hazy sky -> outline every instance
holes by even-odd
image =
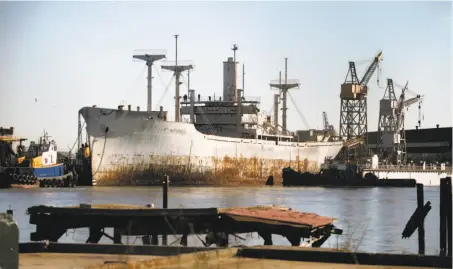
[[[134,49],[167,49],[169,60],[174,60],[175,46],[174,34],[179,34],[179,60],[192,60],[197,68],[191,74],[191,87],[203,96],[222,93],[222,62],[232,55],[231,46],[238,43],[237,60],[245,65],[245,96],[261,96],[263,110],[271,112],[273,94],[268,85],[270,80],[278,78],[278,72],[284,68],[284,57],[288,57],[288,77],[301,80],[301,89],[290,92],[312,128],[322,128],[322,111],[327,111],[330,123],[339,128],[340,86],[344,81],[350,60],[356,61],[360,77],[379,49],[383,50],[381,89],[376,84],[376,74],[369,83],[368,115],[369,129],[376,130],[378,122],[378,104],[384,93],[386,78],[391,76],[397,84],[404,84],[408,80],[411,91],[425,95],[423,128],[452,125],[451,98],[451,23],[451,3],[447,2],[230,2],[194,3],[176,2],[170,3],[148,2],[0,2],[0,127],[16,126],[16,134],[35,139],[46,129],[57,141],[61,149],[73,144],[77,135],[77,111],[84,106],[116,107],[123,100],[135,107],[146,108],[146,79],[145,64],[131,60]],[[153,108],[162,97],[162,104],[174,118],[174,85],[163,95],[172,75],[156,66],[161,75],[154,73]],[[306,128],[289,100],[288,127],[293,130]],[[418,119],[417,104],[407,111],[406,128],[414,128]],[[188,91],[184,85],[182,92]]]

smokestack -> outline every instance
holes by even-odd
[[[233,57],[228,57],[227,61],[223,62],[223,93],[223,100],[228,102],[234,102],[236,99],[236,91],[234,90],[235,84],[235,65]]]

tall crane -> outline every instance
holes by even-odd
[[[378,130],[378,148],[384,155],[391,154],[392,161],[399,165],[405,165],[407,162],[407,157],[405,133],[404,121],[405,119],[405,110],[415,103],[419,103],[419,127],[421,123],[420,113],[421,105],[424,96],[420,95],[406,100],[406,93],[408,90],[408,81],[403,88],[398,100],[396,98],[392,79],[387,79],[387,87],[383,98],[380,103],[380,116]]]
[[[358,78],[354,61],[349,62],[349,69],[344,82],[341,86],[341,91],[340,96],[341,100],[340,123],[340,130],[339,136],[348,140],[366,136],[367,130],[367,101],[368,87],[367,85],[382,59],[382,51],[380,51],[374,58],[361,80]],[[364,144],[368,144],[366,140]]]
[[[378,139],[377,143],[379,151],[383,154],[393,148],[397,138],[393,136],[397,131],[397,116],[396,112],[398,105],[398,101],[396,97],[394,87],[393,81],[390,77],[387,80],[387,86],[383,97],[380,101],[378,128]]]

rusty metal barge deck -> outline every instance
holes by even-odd
[[[116,244],[122,244],[122,236],[142,236],[143,245],[158,245],[158,235],[164,236],[169,235],[180,236],[180,244],[187,247],[187,235],[195,235],[206,234],[206,240],[201,242],[206,246],[214,244],[221,246],[228,246],[228,235],[256,232],[264,239],[264,245],[272,245],[271,234],[277,234],[286,237],[293,246],[301,246],[301,239],[310,239],[306,242],[302,242],[302,245],[317,247],[321,246],[332,234],[341,234],[342,230],[337,228],[333,225],[334,219],[311,213],[300,212],[283,207],[265,206],[227,208],[159,209],[143,206],[107,205],[82,205],[69,207],[35,206],[29,208],[27,212],[30,216],[30,224],[36,224],[36,231],[29,236],[32,241],[48,240],[55,243],[68,229],[89,228],[89,236],[86,243],[98,243],[103,235],[109,238]],[[113,228],[113,236],[105,233],[105,228]],[[166,240],[162,239],[162,245],[166,245]]]

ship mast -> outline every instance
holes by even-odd
[[[187,84],[187,88],[188,92],[187,96],[190,96],[190,68],[188,71],[187,77],[188,79]]]
[[[283,88],[285,89],[282,89],[282,100],[283,98],[282,107],[282,123],[283,131],[286,132],[287,130],[287,93],[288,89],[287,88]],[[287,59],[289,58],[285,58],[285,84],[287,84]]]
[[[234,64],[233,67],[234,78],[233,83],[234,101],[237,102],[238,102],[238,98],[237,83],[236,63],[236,52],[238,49],[237,45],[235,44],[234,44],[232,49],[233,51],[233,60]]]
[[[287,96],[288,90],[296,88],[300,87],[299,86],[299,81],[295,79],[288,79],[287,76],[287,58],[285,58],[285,80],[283,84],[281,81],[281,77],[279,80],[275,80],[270,83],[270,87],[276,88],[282,91],[282,128],[284,133],[287,133],[287,117],[286,113],[287,107]]]
[[[175,122],[179,122],[180,120],[180,74],[185,71],[192,69],[194,67],[191,65],[178,65],[178,39],[179,35],[177,33],[175,36],[174,34],[176,46],[175,61],[175,65],[162,65],[162,69],[173,71],[176,79],[175,80]]]
[[[242,96],[244,96],[244,92],[245,76],[245,66],[243,63],[242,68]]]
[[[134,57],[133,58],[145,61],[147,66],[148,66],[148,75],[147,79],[148,83],[147,90],[148,88],[147,95],[147,111],[150,112],[152,111],[152,67],[154,62],[166,58],[165,54],[136,54],[132,56]]]

